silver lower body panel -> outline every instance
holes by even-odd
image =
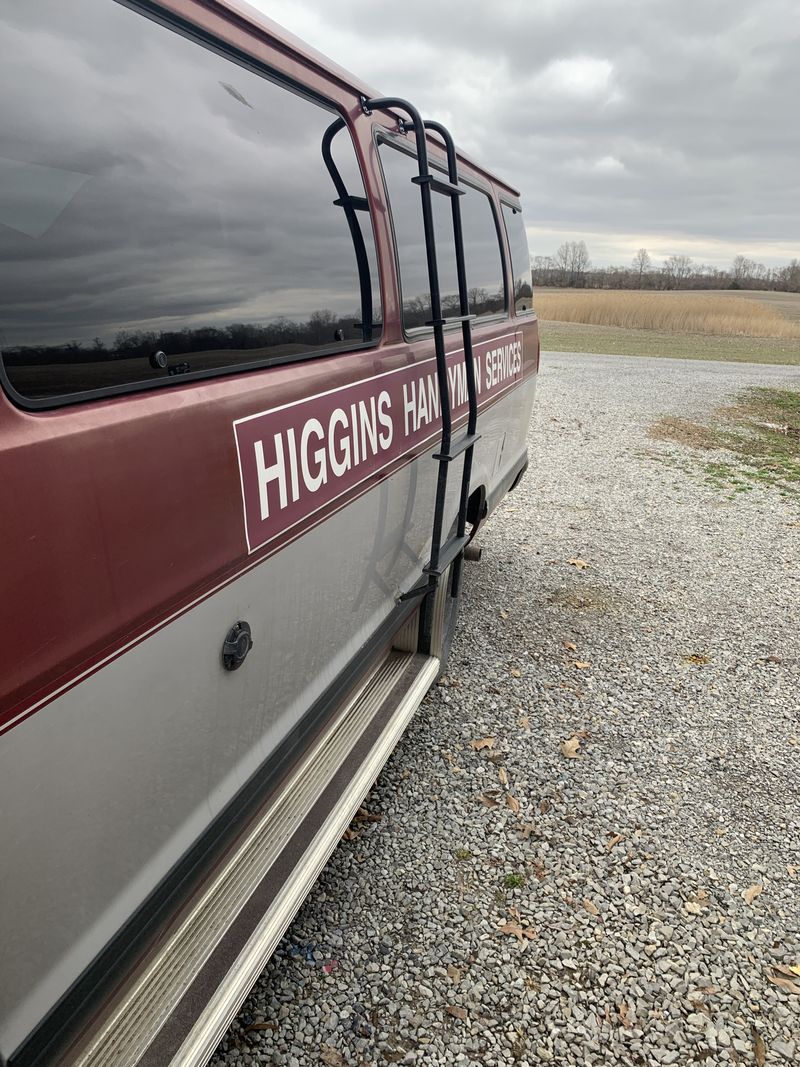
[[[187,1067],[207,1062],[358,808],[438,672],[439,659],[393,650],[358,688],[289,771],[269,801],[155,951],[130,980],[91,1033],[74,1047],[67,1061],[77,1067],[130,1067],[154,1064]],[[224,942],[236,927],[240,942],[232,962]],[[246,938],[241,939],[242,918],[249,909],[251,915]],[[254,921],[252,903],[260,898],[266,905]],[[192,988],[205,971],[204,992]]]

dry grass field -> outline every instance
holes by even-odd
[[[534,300],[541,322],[542,345],[545,350],[669,356],[705,359],[800,364],[800,294],[729,291],[644,292],[604,290],[537,289]]]

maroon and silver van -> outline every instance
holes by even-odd
[[[481,522],[522,475],[539,354],[527,244],[518,193],[455,149],[448,132],[404,101],[382,96],[234,0],[0,0],[0,487],[0,1061],[12,1067],[58,1064],[124,1067],[206,1063],[443,663],[456,616],[464,550]]]

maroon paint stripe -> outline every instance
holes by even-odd
[[[334,501],[331,506],[313,515],[278,540],[274,541],[252,556],[246,565],[230,574],[221,582],[210,587],[156,623],[137,632],[105,654],[75,666],[74,670],[57,679],[41,693],[33,703],[20,702],[3,713],[0,719],[0,737],[14,728],[127,652],[224,588],[314,528],[433,448],[440,437],[440,432],[432,434],[410,452],[377,471],[373,477],[357,486],[351,493]],[[498,394],[494,395],[479,408],[481,412],[488,410],[536,374],[532,369]],[[462,417],[452,425],[457,430],[466,424],[466,418]]]

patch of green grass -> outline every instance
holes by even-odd
[[[504,877],[504,881],[503,883],[506,889],[515,889],[523,887],[525,884],[525,876],[519,873],[509,873]]]
[[[788,389],[753,387],[740,392],[734,404],[715,413],[715,423],[707,425],[676,417],[664,417],[650,429],[650,437],[687,445],[696,451],[715,451],[723,454],[711,460],[704,460],[700,467],[709,484],[734,495],[750,491],[756,485],[771,487],[786,495],[800,497],[800,392]]]
[[[467,848],[461,847],[453,850],[454,858],[459,861],[464,861],[472,858],[473,854],[471,850]]]
[[[542,351],[591,353],[615,355],[667,357],[671,358],[776,364],[800,365],[800,343],[795,339],[780,339],[684,334],[539,320]]]

